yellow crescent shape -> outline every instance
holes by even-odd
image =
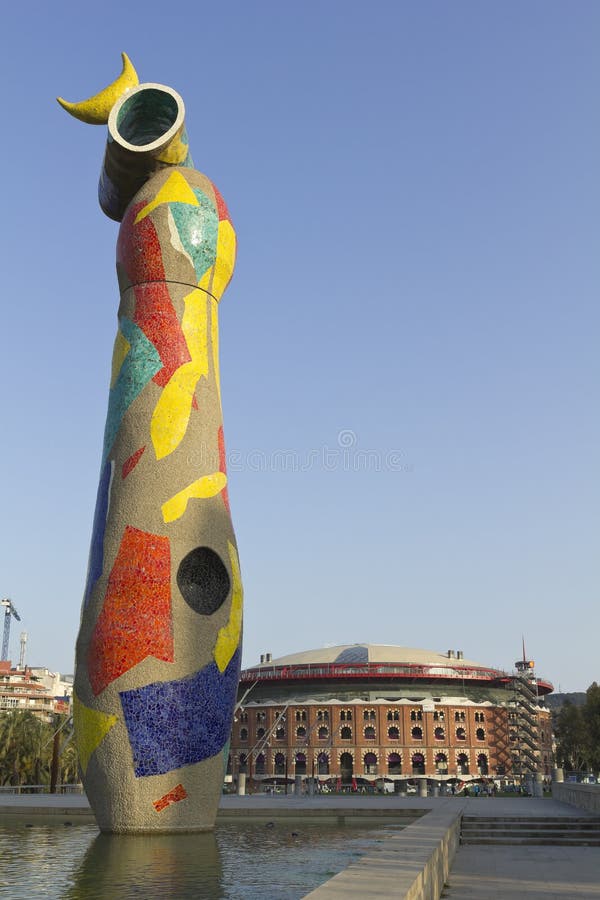
[[[111,110],[116,101],[127,91],[138,84],[139,80],[136,71],[127,55],[122,53],[123,66],[121,74],[109,85],[101,91],[88,99],[80,102],[74,103],[69,102],[60,97],[57,98],[59,104],[74,117],[89,124],[106,124]]]

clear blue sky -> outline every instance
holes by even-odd
[[[106,130],[77,123],[61,110],[53,98],[84,99],[115,78],[125,49],[144,80],[168,83],[183,94],[194,161],[220,186],[240,236],[237,271],[220,308],[225,433],[230,457],[230,494],[246,589],[244,663],[329,643],[378,642],[445,650],[452,647],[483,663],[509,669],[520,652],[522,633],[539,672],[563,690],[581,690],[599,678],[599,456],[600,4],[593,2],[313,2],[234,2],[178,6],[151,2],[32,2],[3,9],[3,166],[2,497],[0,595],[12,597],[23,619],[11,631],[11,657],[18,660],[20,630],[29,631],[28,662],[70,673],[88,555],[118,300],[113,254],[118,226],[103,216],[95,200]],[[365,471],[359,451],[372,451]]]

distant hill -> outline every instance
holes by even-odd
[[[573,692],[571,693],[554,693],[547,695],[544,699],[549,709],[554,710],[560,709],[567,701],[576,706],[583,706],[586,699],[586,692]]]

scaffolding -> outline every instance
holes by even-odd
[[[511,679],[512,698],[509,704],[509,735],[511,744],[512,766],[513,774],[521,776],[534,775],[542,770],[538,719],[537,715],[538,699],[537,684],[533,676],[527,674],[521,669]]]

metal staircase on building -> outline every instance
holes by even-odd
[[[250,750],[248,754],[248,759],[255,762],[259,755],[265,751],[270,747],[270,740],[280,726],[286,725],[286,714],[290,704],[288,701],[285,705],[281,713],[274,721],[272,725],[258,741],[254,745]]]
[[[600,819],[595,817],[563,816],[552,817],[548,816],[505,816],[493,817],[464,815],[462,819],[460,844],[501,845],[544,845],[567,846],[600,846]]]
[[[516,746],[512,747],[513,765],[513,773],[523,775],[532,775],[540,770],[540,747],[536,707],[538,703],[537,691],[525,674],[518,674],[512,678],[513,700],[509,708],[513,716],[510,725],[516,735]]]

